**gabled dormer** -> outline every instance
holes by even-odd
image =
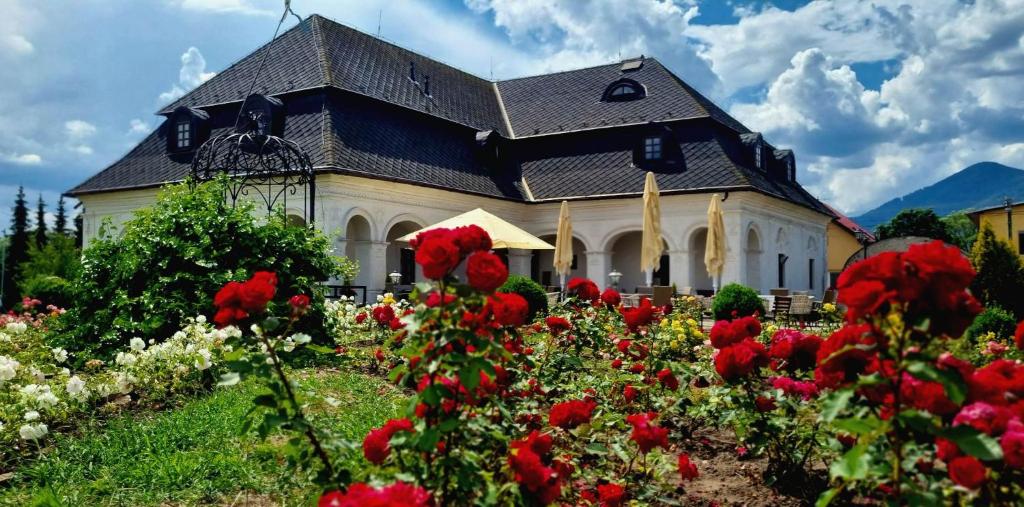
[[[208,139],[210,130],[208,113],[199,109],[182,106],[177,108],[168,115],[168,119],[166,123],[167,135],[167,150],[171,153],[176,153],[192,151]]]
[[[795,156],[792,150],[786,149],[773,150],[773,164],[774,168],[773,172],[776,177],[792,182],[796,182],[796,171]]]
[[[253,94],[248,96],[242,105],[242,115],[240,116],[238,128],[242,130],[252,130],[263,135],[283,136],[285,121],[285,114],[283,102],[277,98],[259,94]]]
[[[640,129],[634,150],[634,165],[644,170],[665,171],[682,170],[685,166],[677,135],[668,125],[652,123]]]
[[[499,167],[501,161],[505,143],[505,138],[498,132],[494,130],[487,130],[475,132],[475,149],[477,157],[487,166],[493,169]]]
[[[620,78],[607,86],[602,96],[601,100],[605,102],[622,102],[642,99],[647,96],[646,88],[636,80],[628,78]]]
[[[740,136],[741,141],[746,150],[745,154],[752,167],[762,171],[766,171],[768,163],[767,151],[765,147],[765,143],[762,135],[757,132],[743,133]]]

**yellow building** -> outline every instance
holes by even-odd
[[[843,269],[846,262],[852,255],[863,248],[862,242],[871,243],[875,241],[875,236],[845,215],[826,204],[836,217],[827,227],[827,267],[829,274],[829,287],[834,287],[836,280]]]
[[[1017,250],[1018,254],[1024,254],[1024,202],[1009,204],[1004,204],[975,211],[967,214],[980,230],[986,225],[992,228],[996,238],[1007,241]],[[1007,210],[1008,206],[1010,210],[1008,214]]]

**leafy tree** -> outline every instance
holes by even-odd
[[[894,217],[890,221],[879,226],[877,232],[880,239],[885,239],[908,236],[921,236],[951,242],[951,238],[946,226],[936,213],[930,209],[910,209],[902,211]]]
[[[83,247],[84,227],[84,216],[80,213],[75,216],[73,221],[75,228],[75,246],[80,249]]]
[[[64,197],[62,194],[58,200],[56,217],[55,218],[55,231],[60,234],[67,235],[67,215]]]
[[[977,274],[971,287],[972,292],[987,306],[999,306],[1013,313],[1016,319],[1024,319],[1024,300],[1021,296],[1024,292],[1024,269],[1019,256],[1008,242],[997,239],[990,226],[986,224],[980,233],[971,253],[971,259]]]
[[[970,218],[964,212],[956,212],[942,218],[941,220],[950,238],[950,243],[960,247],[963,250],[970,251],[978,235],[978,228]]]
[[[81,253],[75,245],[74,239],[64,234],[54,232],[42,248],[31,244],[28,259],[19,266],[20,280],[19,285],[20,295],[33,297],[40,300],[44,303],[64,307],[70,302],[70,285],[68,281],[74,279],[79,273]]]
[[[3,277],[3,306],[8,309],[19,300],[19,295],[16,289],[19,277],[18,273],[19,265],[28,258],[29,245],[28,228],[28,210],[23,187],[19,186],[18,192],[13,209],[11,227],[11,233],[6,253]]]
[[[300,330],[320,339],[326,336],[323,327],[323,289],[320,282],[335,274],[336,267],[330,255],[330,244],[326,236],[312,228],[289,225],[283,214],[276,213],[268,219],[257,218],[252,204],[224,205],[223,180],[200,184],[192,191],[186,183],[165,187],[152,207],[140,210],[124,225],[117,237],[105,233],[104,228],[83,254],[81,274],[72,281],[72,304],[61,318],[51,346],[61,346],[86,358],[90,355],[107,358],[134,336],[161,341],[171,336],[187,318],[199,315],[212,316],[214,295],[228,281],[248,279],[256,271],[274,271],[278,277],[278,299],[272,304],[287,308],[287,297],[298,294],[310,295],[314,303]]]
[[[35,247],[42,248],[47,242],[47,228],[45,220],[45,204],[40,193],[37,203],[35,235]]]

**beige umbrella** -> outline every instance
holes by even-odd
[[[652,286],[653,273],[659,266],[664,247],[660,223],[659,191],[653,172],[647,172],[643,196],[643,218],[641,264],[641,270],[645,272],[647,285]]]
[[[561,205],[557,228],[553,266],[556,272],[559,276],[561,285],[564,291],[565,280],[570,271],[573,257],[572,240],[572,227],[568,202],[564,200]]]
[[[548,243],[496,216],[482,209],[478,208],[419,230],[401,237],[396,241],[408,242],[424,231],[439,228],[453,228],[473,224],[482,228],[490,235],[494,249],[507,248],[537,250],[549,250],[555,248]]]
[[[708,224],[704,261],[707,271],[713,282],[713,288],[717,293],[717,283],[721,275],[724,266],[726,253],[725,235],[723,218],[720,206],[720,197],[717,193],[713,195],[707,212]]]

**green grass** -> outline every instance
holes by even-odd
[[[80,435],[57,436],[53,447],[37,460],[22,467],[11,481],[0,485],[0,505],[60,504],[65,505],[204,505],[215,504],[296,505],[310,502],[319,492],[305,476],[287,468],[280,447],[285,439],[278,434],[263,441],[253,434],[239,435],[243,417],[261,386],[249,380],[231,388],[224,388],[165,412],[123,415],[86,428]],[[304,370],[300,376],[302,388],[341,401],[336,407],[323,403],[310,406],[311,417],[318,426],[329,427],[346,438],[357,439],[397,413],[404,397],[382,380],[357,373]]]

